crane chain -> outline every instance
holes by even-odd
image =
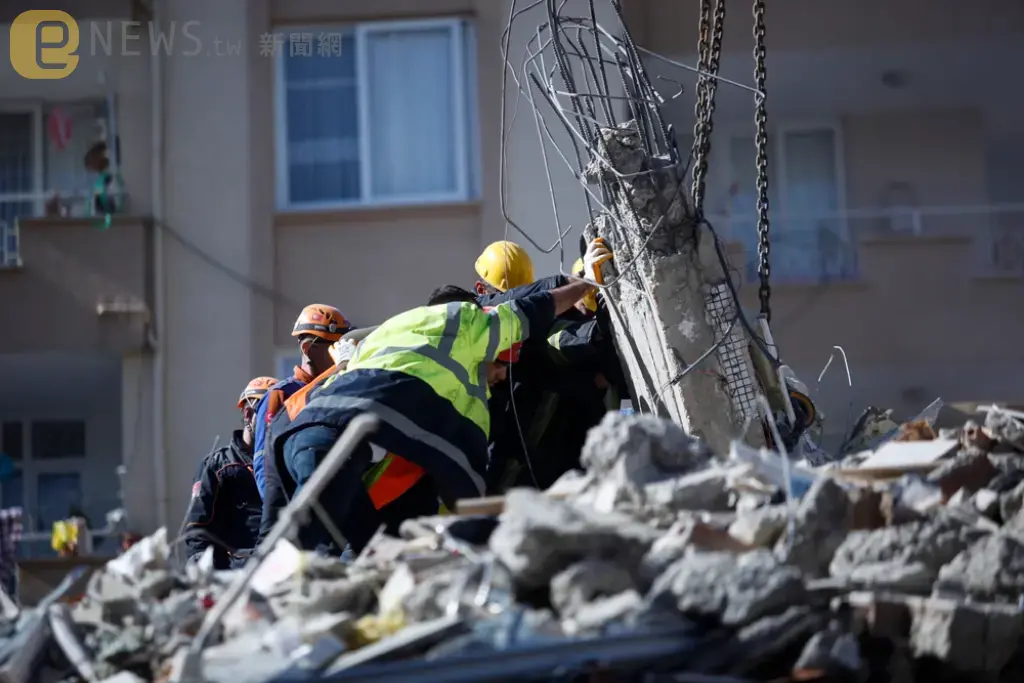
[[[716,0],[712,19],[710,0],[701,0],[699,25],[698,66],[700,70],[696,90],[694,134],[694,161],[691,190],[696,214],[702,217],[712,133],[718,81],[717,76],[720,65],[725,16],[725,0]]]
[[[754,42],[753,55],[755,64],[754,73],[755,86],[757,90],[755,110],[755,126],[756,166],[757,206],[758,264],[760,313],[769,323],[771,319],[770,298],[771,294],[770,281],[771,270],[770,261],[769,184],[768,171],[768,147],[766,97],[765,0],[754,0],[753,5],[754,26],[753,31]]]

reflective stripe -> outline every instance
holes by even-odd
[[[481,475],[472,468],[467,457],[463,451],[443,438],[423,429],[396,410],[372,400],[363,398],[332,394],[315,398],[310,405],[343,410],[354,409],[372,413],[408,438],[421,442],[443,454],[459,466],[477,489],[479,495],[484,495],[485,483]]]
[[[492,361],[496,358],[501,340],[501,326],[500,317],[492,316],[490,320],[488,342],[486,349],[485,360]]]
[[[521,332],[519,341],[528,339],[530,335],[530,322],[528,317],[519,305],[517,301],[514,300],[507,302],[509,309],[515,314],[519,321],[521,329]]]
[[[383,460],[373,465],[363,476],[364,483],[367,487],[371,487],[378,480],[392,460],[393,458],[392,454],[387,453]]]
[[[371,469],[364,477],[364,483],[371,499],[376,509],[380,509],[399,498],[419,482],[426,473],[422,468],[407,460],[389,453],[383,462]]]
[[[372,354],[369,359],[387,355],[410,352],[419,354],[433,361],[453,374],[465,388],[470,397],[480,400],[486,404],[488,399],[486,381],[481,382],[480,378],[485,377],[485,373],[478,373],[477,383],[471,382],[469,371],[452,357],[452,351],[459,331],[461,319],[461,303],[455,302],[446,305],[446,316],[441,338],[438,347],[428,344],[412,347],[384,347]],[[500,340],[500,325],[492,325],[490,333],[489,350],[491,341],[496,349]]]

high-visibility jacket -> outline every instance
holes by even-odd
[[[392,453],[387,453],[380,462],[376,463],[363,477],[372,501],[378,510],[394,501],[418,483],[425,473],[422,468]],[[307,405],[312,395],[332,376],[339,372],[338,366],[334,365],[290,396],[274,417],[268,431],[268,443],[275,444],[274,435],[286,432],[291,424]],[[277,519],[280,509],[286,505],[290,496],[281,479],[276,458],[269,457],[265,466],[269,492],[264,499],[263,514],[260,527],[260,538],[270,531]],[[272,445],[268,452],[274,452]]]
[[[430,474],[444,503],[450,508],[456,499],[483,494],[490,423],[485,364],[527,338],[533,328],[546,330],[554,319],[554,299],[548,291],[501,304],[486,312],[475,303],[461,302],[416,308],[389,319],[360,343],[345,372],[332,374],[284,433],[275,433],[275,456],[280,464],[281,440],[298,429],[319,424],[344,428],[355,415],[371,412],[381,420],[372,442],[391,453],[398,453]]]
[[[264,468],[264,458],[267,442],[267,430],[271,422],[286,400],[314,379],[312,375],[296,365],[293,372],[293,377],[283,380],[272,386],[257,404],[254,421],[253,462],[253,471],[260,496],[265,498],[266,492],[266,478]]]

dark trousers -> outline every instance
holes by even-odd
[[[372,454],[369,444],[365,443],[357,448],[321,493],[317,502],[324,513],[356,553],[361,551],[384,522],[375,508],[364,486],[362,476],[370,465]],[[296,485],[295,495],[308,482],[344,428],[315,425],[296,432],[287,439],[283,449],[284,463],[288,473]],[[321,520],[319,512],[313,509],[306,524],[299,528],[299,543],[303,549],[324,551],[337,555],[344,550]]]

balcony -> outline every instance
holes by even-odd
[[[911,415],[938,396],[947,401],[1019,402],[1024,398],[1019,381],[1024,364],[1019,341],[1024,335],[1024,318],[1018,315],[1024,282],[1024,204],[980,207],[935,207],[901,211],[855,212],[815,219],[772,217],[771,262],[771,298],[772,330],[785,359],[810,386],[822,409],[836,418],[831,427],[841,433],[865,404],[895,408],[900,415]],[[729,246],[729,259],[741,278],[740,296],[749,311],[758,311],[755,223],[721,217],[711,222]],[[852,388],[838,358],[820,387],[814,383],[836,345],[841,346],[850,362]]]
[[[56,217],[22,218],[0,231],[0,298],[3,302],[0,324],[5,331],[0,337],[0,353],[79,350],[89,348],[123,353],[146,349],[152,288],[151,248],[152,222],[148,218],[126,215],[113,216],[108,227],[100,217]]]
[[[934,260],[940,251],[946,250],[946,260],[932,266],[950,269],[952,277],[968,276],[975,279],[1024,277],[1024,205],[1001,205],[936,207],[913,209],[847,211],[841,214],[817,216],[772,215],[771,220],[771,259],[772,279],[775,284],[817,286],[833,283],[887,283],[900,272],[915,271],[922,265]],[[756,281],[756,219],[752,216],[710,216],[710,221],[720,236],[742,260],[732,264],[741,270],[744,281]]]

